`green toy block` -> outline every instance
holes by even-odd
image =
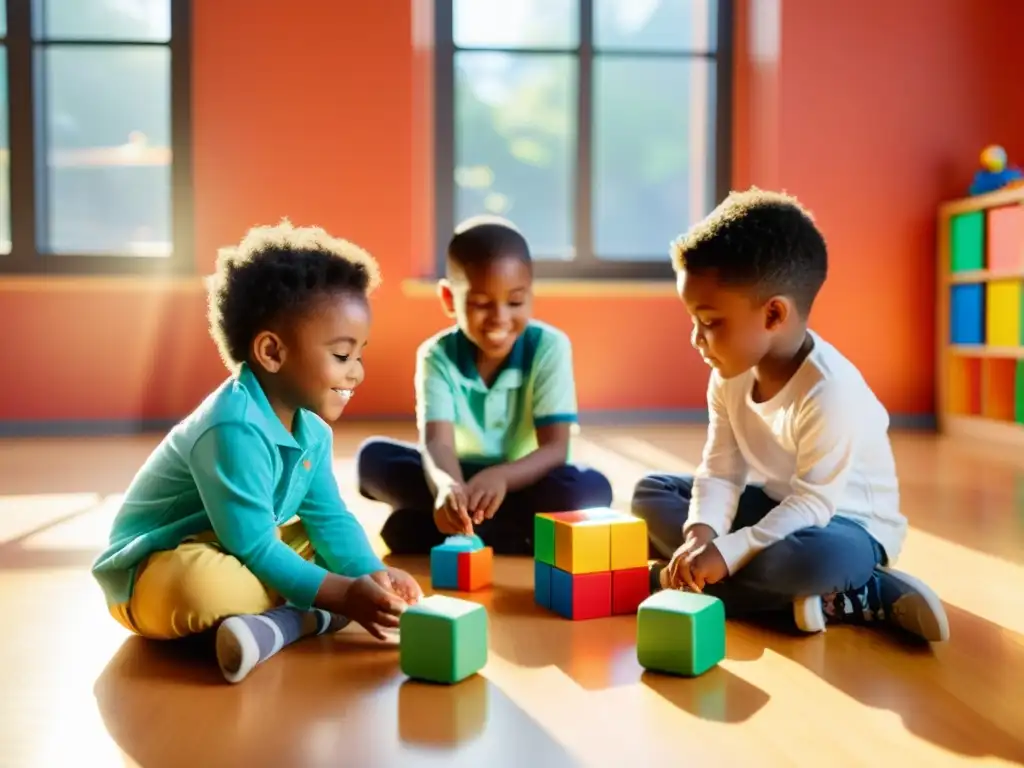
[[[547,514],[539,514],[534,516],[534,559],[551,566],[555,565],[555,520]]]
[[[488,656],[487,614],[483,606],[476,603],[447,596],[435,594],[424,598],[404,611],[400,620],[400,665],[402,672],[411,678],[430,682],[451,684],[456,683],[478,672],[486,665]]]
[[[950,221],[950,251],[951,263],[950,267],[952,272],[980,270],[985,268],[985,212],[980,210],[953,216]]]
[[[716,597],[677,590],[662,590],[645,599],[638,608],[637,631],[637,658],[641,666],[648,670],[684,676],[699,676],[716,665],[725,657],[725,615],[723,603]]]

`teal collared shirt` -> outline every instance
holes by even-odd
[[[259,580],[299,608],[310,607],[328,571],[354,578],[384,568],[372,549],[365,532],[343,502],[333,472],[333,432],[316,414],[300,409],[291,434],[276,415],[251,369],[243,364],[237,376],[228,379],[162,440],[133,480],[111,529],[108,548],[95,561],[92,571],[111,606],[130,601],[137,567],[153,552],[173,549],[187,537],[212,530],[225,550],[239,559]],[[277,537],[277,527],[297,516],[302,520],[317,556],[315,562],[306,561]]]
[[[421,344],[416,357],[415,380],[417,426],[422,436],[427,422],[451,422],[454,426],[456,452],[460,460],[491,464],[517,460],[537,449],[536,429],[547,424],[560,423],[577,424],[578,418],[571,342],[563,331],[535,319],[526,326],[490,388],[480,378],[475,361],[476,349],[462,331],[455,327],[442,331]]]

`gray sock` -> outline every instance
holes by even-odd
[[[319,609],[305,611],[289,606],[283,606],[261,614],[237,615],[225,619],[217,629],[216,652],[221,671],[229,682],[238,682],[245,678],[253,668],[266,660],[288,645],[306,636],[338,631],[348,623],[346,619]]]

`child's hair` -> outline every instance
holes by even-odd
[[[817,295],[827,276],[827,246],[811,215],[796,199],[785,194],[752,188],[743,192],[733,192],[708,216],[672,243],[672,259],[675,270],[696,273],[715,269],[719,280],[726,285],[754,287],[762,300],[774,295],[788,295],[793,299],[800,314],[806,318]]]
[[[381,282],[379,266],[371,255],[353,243],[331,236],[319,227],[295,227],[286,219],[276,226],[262,226],[251,228],[236,248],[222,250],[218,256],[215,274],[209,279],[208,314],[211,334],[227,367],[235,371],[248,357],[252,340],[271,323],[289,313],[303,313],[318,299],[337,293],[346,293],[366,298]]]
[[[526,264],[532,267],[532,259],[526,239],[511,222],[499,217],[489,216],[477,216],[466,220],[457,226],[447,248],[447,262],[449,274],[454,268],[461,270],[469,266],[482,265],[500,257],[511,256],[519,258]]]

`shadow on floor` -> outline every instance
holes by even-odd
[[[158,643],[130,637],[97,679],[94,690],[102,720],[118,747],[145,768],[169,768],[181,765],[349,765],[370,766],[436,764],[442,757],[446,765],[576,765],[574,758],[491,681],[478,675],[451,687],[409,681],[398,669],[397,649],[379,644],[364,634],[344,632],[333,638],[315,638],[295,644],[261,666],[237,686],[224,683],[213,659],[212,643],[206,638],[180,643]]]

